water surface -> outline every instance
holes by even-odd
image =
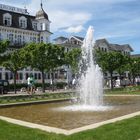
[[[67,107],[73,106],[73,102],[66,102],[54,103],[31,105],[17,106],[4,108],[0,108],[0,115],[12,118],[21,120],[49,126],[61,128],[69,130],[70,129],[81,127],[87,125],[92,124],[110,119],[139,111],[140,111],[140,96],[135,96],[137,97],[131,96],[110,96],[104,98],[105,106],[109,108],[104,110],[99,111],[91,110],[81,110],[63,109]]]

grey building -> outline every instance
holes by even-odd
[[[95,45],[94,46],[95,48],[100,50],[103,51],[107,52],[112,51],[116,51],[121,52],[121,53],[126,55],[130,55],[133,51],[132,47],[128,44],[124,44],[122,45],[109,43],[106,39],[99,39],[95,41]],[[61,45],[65,47],[65,51],[67,52],[72,49],[75,48],[81,48],[81,47],[83,43],[84,38],[77,36],[71,36],[68,38],[61,36],[59,37],[54,39],[54,43],[57,44]],[[71,81],[72,80],[72,76],[71,69],[66,66],[64,68],[67,73],[67,79],[68,77],[67,81]],[[107,71],[104,76],[105,76],[105,78],[109,77],[109,73]],[[117,77],[118,75],[117,71],[116,73],[115,71],[113,75]],[[125,72],[126,76],[128,75],[128,72]]]

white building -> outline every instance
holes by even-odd
[[[133,50],[131,46],[128,44],[118,45],[120,44],[113,44],[109,43],[106,39],[98,39],[100,40],[96,40],[95,43],[94,47],[99,50],[107,52],[112,51],[116,51],[120,52],[125,55],[130,55]],[[84,38],[77,36],[71,36],[68,38],[61,36],[59,37],[55,39],[54,38],[54,43],[57,44],[61,45],[65,47],[65,51],[67,52],[74,48],[81,48],[81,47],[83,43]],[[71,69],[66,66],[64,68],[67,74],[67,80],[69,83],[72,79],[72,74]],[[105,74],[104,72],[104,77],[106,78],[110,77],[109,73],[107,71]],[[114,77],[118,77],[119,76],[117,72],[114,71],[113,75]],[[125,75],[124,76],[128,77],[128,73],[130,72],[125,72]]]
[[[0,40],[9,40],[10,42],[9,51],[13,51],[11,50],[16,49],[23,47],[25,43],[35,42],[37,43],[42,42],[46,43],[50,42],[50,35],[52,34],[50,31],[50,22],[47,13],[43,10],[43,6],[41,2],[41,6],[40,9],[36,14],[35,16],[30,15],[27,11],[27,9],[23,9],[6,5],[0,4]],[[30,73],[32,73],[35,75],[35,79],[41,79],[41,73],[38,71],[33,70],[29,68],[18,72],[17,79],[17,83],[19,79],[20,82],[25,82],[25,81]],[[0,79],[4,79],[11,80],[13,79],[13,76],[11,72],[2,67],[0,67]]]

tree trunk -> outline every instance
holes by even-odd
[[[44,71],[42,71],[42,92],[45,93],[45,84],[44,75]]]
[[[132,78],[133,86],[135,83],[135,76],[136,75],[132,74]]]
[[[111,89],[113,89],[114,88],[113,83],[113,72],[110,72],[111,80]]]
[[[51,75],[52,83],[52,91],[54,91],[54,76],[52,71]]]
[[[16,95],[16,80],[17,72],[15,70],[14,75],[14,92]]]

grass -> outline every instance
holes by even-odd
[[[20,126],[3,121],[0,120],[0,140],[139,140],[140,138],[140,116],[137,116],[130,119],[120,121],[115,123],[109,124],[103,126],[92,130],[88,130],[83,132],[78,133],[68,136],[67,136],[41,131],[37,129],[33,129]]]
[[[129,87],[121,88],[114,88],[113,90],[109,89],[105,90],[105,94],[124,94],[128,95],[126,94],[134,95],[132,94],[140,95],[140,86],[127,86]]]

